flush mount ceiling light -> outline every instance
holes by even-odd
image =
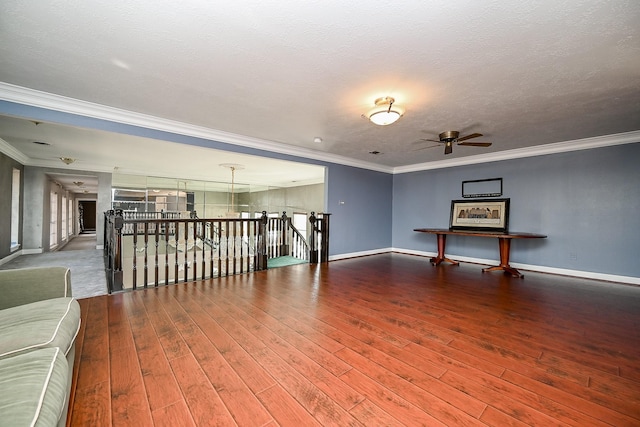
[[[382,126],[389,125],[397,121],[404,113],[404,109],[394,105],[395,99],[391,97],[382,97],[375,100],[376,107],[369,111],[366,116],[374,124]]]
[[[74,158],[64,157],[60,157],[60,160],[64,163],[68,165],[75,162],[75,160]]]

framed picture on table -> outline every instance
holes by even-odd
[[[450,230],[466,230],[489,231],[505,232],[508,230],[509,210],[509,203],[510,199],[485,199],[463,200],[452,200],[451,205]]]

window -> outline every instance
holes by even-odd
[[[62,227],[61,232],[61,239],[62,241],[66,241],[68,236],[68,227],[67,204],[67,199],[66,195],[62,195],[61,212],[61,223]]]
[[[70,236],[74,234],[73,210],[73,200],[69,197],[68,203],[68,207],[67,211],[68,217],[68,236]]]
[[[58,196],[57,192],[52,190],[50,193],[50,248],[55,248],[58,244],[58,235],[57,231],[58,223],[57,219],[58,215]]]
[[[21,190],[20,186],[21,176],[21,171],[14,168],[12,178],[12,197],[11,201],[12,205],[11,214],[11,251],[17,250],[20,246],[19,236],[20,214],[20,194]]]

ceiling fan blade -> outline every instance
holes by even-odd
[[[453,153],[452,152],[452,146],[451,142],[447,142],[446,144],[444,153],[445,155]]]
[[[488,147],[492,145],[492,143],[486,142],[485,142],[463,142],[458,144],[458,145],[467,146]]]
[[[420,141],[426,141],[439,143],[443,141],[431,139],[425,138],[421,138]]]
[[[479,137],[484,135],[479,133],[478,133],[474,133],[458,138],[457,141],[459,142],[474,138]]]
[[[438,145],[432,145],[419,148],[410,151],[413,151],[411,152],[419,151],[423,150],[440,146],[440,144],[436,144]]]

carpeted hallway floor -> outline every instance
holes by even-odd
[[[11,269],[52,266],[61,266],[70,268],[73,297],[82,298],[107,294],[106,276],[104,268],[103,251],[96,248],[96,234],[82,234],[74,238],[58,251],[33,254],[22,255],[0,266],[0,269]]]

